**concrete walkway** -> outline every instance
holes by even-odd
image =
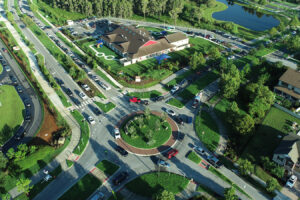
[[[80,137],[80,130],[79,126],[76,121],[71,115],[69,111],[64,107],[60,99],[54,90],[46,80],[39,68],[37,62],[34,55],[21,38],[15,29],[6,18],[1,17],[1,21],[5,23],[7,27],[20,47],[24,52],[28,58],[31,66],[32,72],[51,101],[58,111],[67,122],[72,130],[72,135],[71,140],[68,146],[54,159],[50,163],[31,178],[32,181],[31,184],[34,184],[38,182],[43,179],[45,175],[44,176],[43,170],[51,171],[50,172],[60,165],[61,165],[63,170],[67,169],[66,160],[77,145],[79,141]],[[13,198],[17,196],[22,193],[17,191],[16,187],[9,191],[9,192],[12,197]]]
[[[195,182],[190,181],[185,189],[174,197],[176,198],[174,199],[179,200],[185,200],[190,198],[196,195],[200,194],[200,193],[196,191],[197,187],[197,184],[193,183]]]

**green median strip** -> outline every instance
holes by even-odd
[[[81,133],[79,143],[73,152],[74,154],[81,155],[85,148],[88,142],[89,138],[89,136],[90,132],[88,124],[85,120],[83,116],[81,115],[79,111],[75,110],[71,112],[72,115],[80,126],[80,129]]]
[[[72,200],[79,199],[86,199],[102,184],[101,181],[91,174],[89,173],[82,178],[65,193],[58,199],[61,200],[69,200],[74,199]]]
[[[139,98],[154,98],[162,95],[162,93],[156,90],[150,90],[152,91],[140,92],[133,92],[129,93],[129,96],[133,96]]]
[[[182,102],[175,98],[170,98],[172,99],[168,99],[170,100],[166,103],[173,106],[174,106],[178,108],[183,108],[184,106],[184,104]]]
[[[119,168],[119,166],[107,160],[104,160],[102,161],[95,166],[102,171],[107,175],[110,176],[116,172]]]
[[[66,160],[67,166],[70,167],[74,164],[74,162],[70,160]]]
[[[110,111],[116,107],[116,105],[111,102],[109,102],[105,104],[104,104],[100,102],[95,101],[94,103],[104,112],[106,113]]]
[[[193,151],[190,151],[188,154],[187,158],[197,164],[199,164],[200,163],[202,159],[197,155],[198,154]]]

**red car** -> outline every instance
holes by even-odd
[[[170,159],[173,157],[174,157],[178,154],[178,150],[177,149],[174,149],[170,150],[167,154],[167,158]]]
[[[134,98],[130,98],[129,101],[130,102],[136,103],[140,103],[141,101],[142,100],[136,97],[132,97]]]

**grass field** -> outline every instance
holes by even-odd
[[[167,103],[168,104],[174,106],[178,108],[183,108],[184,106],[184,104],[182,102],[175,98],[171,98]]]
[[[101,181],[89,173],[83,177],[74,185],[64,194],[58,199],[61,200],[80,199],[86,199],[102,184]]]
[[[195,126],[196,132],[202,143],[211,151],[215,151],[218,145],[220,137],[218,128],[216,123],[209,114],[209,113],[205,111],[201,111],[201,116],[197,115],[195,121]]]
[[[85,148],[88,142],[90,133],[89,127],[87,121],[85,121],[84,117],[81,115],[79,111],[75,110],[72,113],[71,111],[72,116],[76,119],[77,123],[80,125],[80,129],[81,133],[79,144],[77,146],[74,150],[73,153],[78,154],[76,155],[81,155]]]
[[[145,174],[135,179],[126,185],[127,189],[128,189],[133,192],[142,196],[150,197],[154,194],[161,190],[166,190],[175,194],[179,193],[180,192],[185,189],[189,181],[188,179],[182,176],[175,174],[164,172],[154,172],[156,173]]]
[[[280,142],[282,140],[278,138],[279,135],[283,136],[290,132],[290,127],[293,122],[300,124],[300,120],[290,115],[289,114],[274,107],[272,107],[260,126],[251,140],[248,144],[243,153],[242,156],[247,158],[253,162],[259,161],[260,156],[272,156],[274,151]]]
[[[193,151],[190,151],[187,157],[187,158],[197,164],[199,164],[201,161],[201,159],[198,155],[198,154]]]
[[[175,87],[175,85],[180,83],[183,79],[189,76],[194,72],[190,70],[189,70],[184,73],[178,76],[170,81],[165,85],[165,89],[167,90],[171,90],[174,85]]]
[[[126,121],[122,124],[122,128],[120,130],[122,139],[129,144],[135,147],[149,149],[161,146],[162,145],[170,138],[172,132],[170,124],[167,122],[160,122],[159,125],[159,129],[157,128],[156,123],[156,122],[161,120],[161,118],[155,115],[151,114],[149,119],[144,118],[144,126],[140,127],[139,128],[139,124],[138,120],[133,119],[134,117],[131,118]],[[134,127],[137,135],[137,137],[132,137],[128,134],[129,135],[125,134],[125,125],[131,120],[133,120],[131,123],[130,123],[129,127]],[[147,143],[147,139],[145,139],[145,135],[149,134],[149,130],[151,130],[153,135],[152,138],[153,143]],[[169,127],[166,130],[165,127]]]
[[[108,176],[110,176],[116,172],[119,168],[119,166],[107,160],[104,160],[102,161],[95,166],[100,169],[102,171]]]
[[[216,73],[212,72],[208,72],[206,75],[199,79],[195,81],[183,90],[178,96],[180,96],[182,99],[182,103],[186,103],[190,100],[194,98],[196,94],[218,78],[218,76]]]
[[[159,96],[163,95],[162,94],[161,92],[154,90],[150,90],[152,91],[140,92],[132,92],[128,94],[130,96],[140,98],[153,98]]]
[[[0,145],[4,144],[10,137],[12,137],[17,128],[20,126],[24,119],[25,111],[25,107],[19,95],[14,87],[14,86],[7,85],[3,85],[1,86],[0,87],[0,111],[1,115],[0,120],[0,135],[1,133],[0,141]]]
[[[107,113],[116,107],[116,105],[111,102],[109,102],[106,104],[104,104],[100,102],[94,101],[94,102],[103,112]]]

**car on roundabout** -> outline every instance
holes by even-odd
[[[172,149],[168,152],[167,153],[167,158],[170,159],[173,157],[174,157],[178,154],[178,150],[176,149]]]
[[[121,137],[120,133],[119,128],[115,127],[114,130],[115,139],[120,139]]]
[[[202,148],[198,146],[194,146],[193,149],[195,152],[202,156],[203,156],[207,153],[203,150],[205,149],[202,149]]]
[[[125,157],[128,156],[128,152],[123,148],[120,146],[116,146],[115,149],[119,154]]]
[[[140,103],[141,101],[142,100],[136,97],[133,97],[129,99],[129,102],[132,103]]]
[[[112,179],[114,180],[112,181],[115,186],[118,185],[120,185],[123,181],[127,179],[129,175],[127,172],[123,172],[119,173],[116,177],[116,178]]]
[[[171,165],[167,162],[163,160],[159,160],[157,163],[158,166],[169,168],[170,166]]]
[[[297,177],[294,175],[292,175],[288,180],[286,183],[286,186],[290,188],[294,188],[293,187],[295,184],[297,180]]]
[[[93,117],[92,116],[88,116],[88,122],[92,125],[94,125],[96,123]]]
[[[171,116],[176,116],[176,114],[173,110],[169,109],[166,109],[166,113]]]

